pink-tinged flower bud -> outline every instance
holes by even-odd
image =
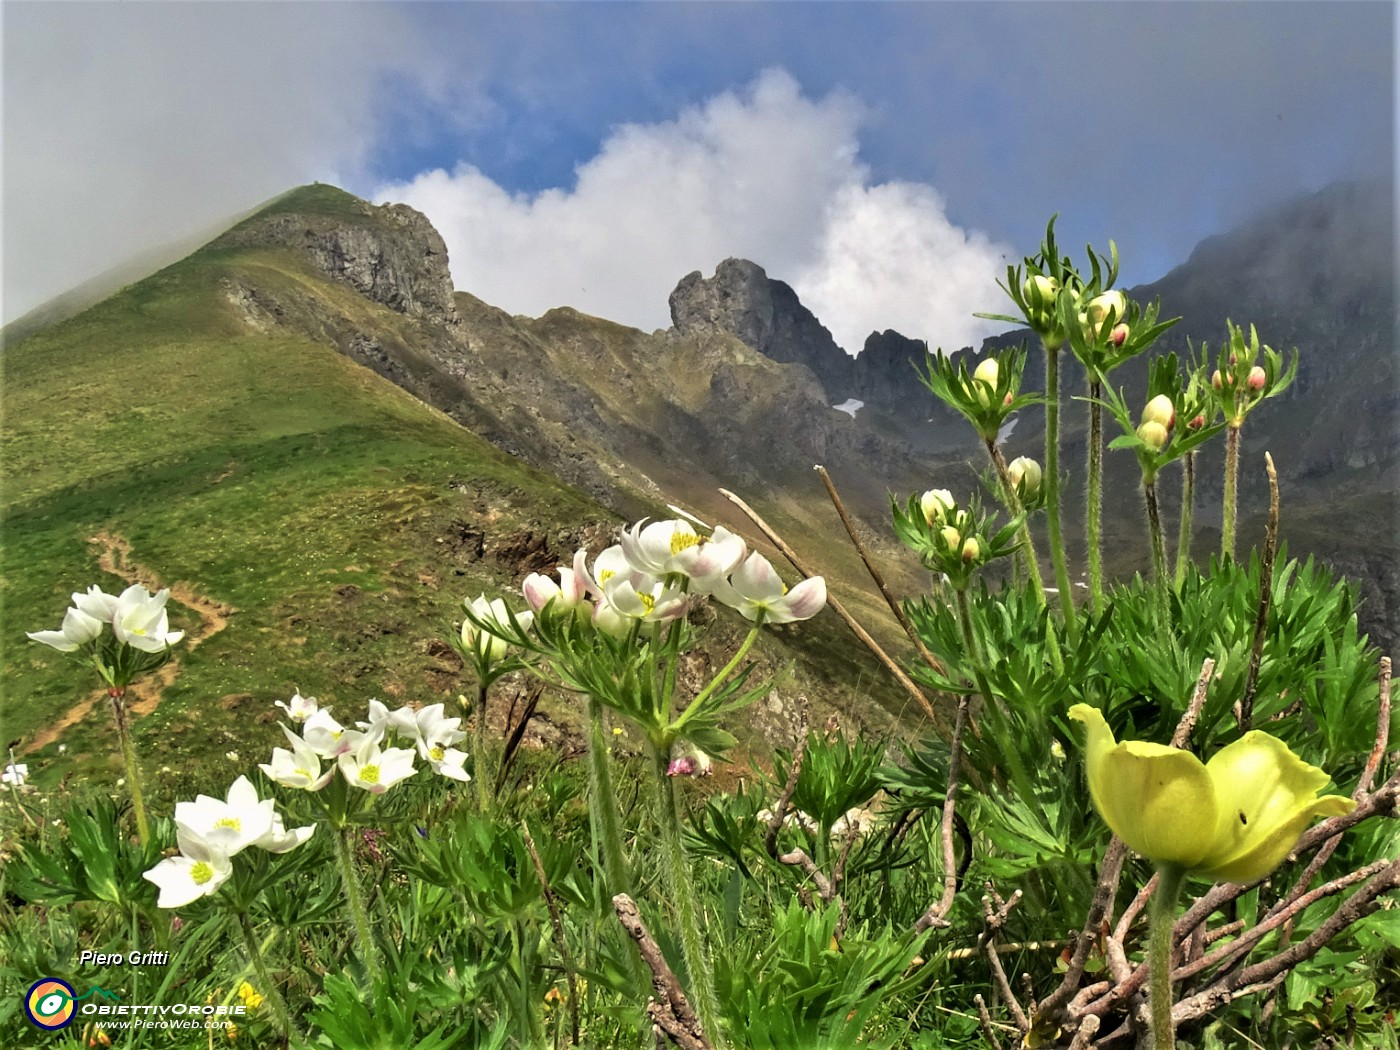
[[[1222,389],[1222,377],[1221,373],[1218,369],[1213,372],[1211,380],[1212,386],[1214,390],[1219,391]]]
[[[1042,469],[1036,460],[1027,457],[1019,457],[1008,464],[1007,473],[1012,485],[1023,499],[1033,499],[1038,495],[1043,479]]]
[[[1123,319],[1127,313],[1127,299],[1123,292],[1114,290],[1102,293],[1091,300],[1086,307],[1087,319],[1096,325],[1106,321],[1115,323]]]
[[[1014,397],[1011,392],[1007,392],[1004,397],[1003,402],[1003,406],[1009,406],[1013,403]]]
[[[684,756],[672,760],[668,766],[666,775],[672,777],[693,775],[695,771],[695,763],[693,758],[689,756]]]
[[[1166,445],[1169,439],[1167,428],[1159,422],[1148,420],[1140,425],[1136,432],[1139,439],[1154,452],[1160,452]]]
[[[961,534],[958,529],[952,526],[944,526],[941,530],[942,537],[950,549],[956,550],[959,546],[962,540]]]
[[[947,515],[956,509],[956,502],[948,489],[933,489],[924,492],[920,498],[920,506],[926,521],[931,526],[939,524]]]
[[[1248,374],[1247,382],[1250,390],[1258,392],[1263,390],[1267,381],[1267,376],[1265,370],[1260,366],[1254,366]]]
[[[1174,407],[1170,398],[1164,394],[1158,394],[1149,401],[1144,409],[1142,418],[1145,423],[1149,421],[1158,423],[1168,430],[1174,425],[1176,416]]]
[[[1115,346],[1121,346],[1126,342],[1130,332],[1129,326],[1124,323],[1120,323],[1114,326],[1110,335],[1110,342]]]
[[[1204,414],[1199,414],[1187,423],[1187,427],[1191,430],[1198,430],[1205,425],[1205,418]]]
[[[961,551],[962,560],[966,563],[976,560],[980,554],[980,546],[976,537],[968,537],[963,543]]]

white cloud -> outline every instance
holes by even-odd
[[[871,185],[869,171],[857,158],[863,107],[846,93],[811,101],[786,72],[769,70],[742,91],[723,93],[665,123],[616,127],[593,158],[578,167],[573,188],[511,195],[471,164],[423,173],[410,182],[381,186],[374,199],[406,202],[426,213],[447,241],[455,285],[511,312],[535,315],[560,304],[643,328],[668,326],[667,296],[682,276],[696,269],[709,273],[726,256],[747,257],[790,284],[845,348],[856,353],[871,330],[891,328],[951,349],[975,342],[995,328],[969,315],[996,303],[991,283],[1001,272],[1003,247],[949,223],[942,199],[930,186],[906,182]]]
[[[4,314],[6,321],[147,248],[190,236],[301,182],[353,179],[377,132],[375,103],[386,71],[409,70],[430,84],[439,64],[415,56],[414,30],[393,5],[346,4],[327,19],[318,4],[95,4],[7,5],[4,29]]]

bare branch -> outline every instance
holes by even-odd
[[[995,936],[1002,928],[1010,912],[1022,898],[1022,890],[1018,889],[1008,898],[1003,900],[989,881],[986,885],[987,893],[982,900],[986,929],[979,939],[990,964],[995,986],[999,995],[1011,1013],[1019,1031],[1023,1033],[1029,1032],[1030,1025],[1026,1015],[1011,987],[1006,973],[994,944]]]
[[[974,1002],[977,1008],[979,1020],[983,1033],[993,1050],[1002,1050],[1002,1045],[996,1033],[995,1027],[983,997],[979,992],[974,997]]]
[[[1389,741],[1391,710],[1391,659],[1387,655],[1380,658],[1379,679],[1379,701],[1376,739],[1353,796],[1358,801],[1370,788],[1378,771],[1381,760]]]
[[[958,785],[962,752],[962,737],[967,724],[970,696],[965,695],[960,698],[957,710],[950,753],[948,776],[940,828],[944,883],[942,895],[916,922],[914,929],[916,935],[921,934],[932,926],[947,926],[946,916],[952,907],[957,888],[958,874],[953,840],[956,796]]]
[[[891,673],[899,683],[922,707],[935,729],[945,741],[951,739],[951,731],[942,717],[919,687],[844,607],[833,595],[828,594],[828,604],[842,619],[857,637]],[[719,489],[720,493],[743,511],[774,545],[805,578],[813,575],[800,561],[795,551],[754,511],[740,497],[725,489]]]
[[[1064,978],[1054,992],[1040,1003],[1034,1012],[1039,1016],[1047,1016],[1069,1002],[1082,978],[1091,949],[1099,935],[1099,928],[1115,897],[1127,851],[1126,845],[1115,834],[1106,852],[1093,899],[1083,927],[1077,939]]]
[[[648,1004],[648,1014],[680,1050],[713,1050],[694,1011],[655,941],[644,924],[634,901],[625,893],[613,897],[614,909],[625,930],[637,944],[640,954],[651,972],[654,997]]]
[[[779,831],[786,817],[788,807],[795,791],[805,757],[808,740],[808,714],[804,704],[799,715],[798,736],[784,789],[773,810],[765,836],[765,848],[769,855],[776,858],[777,853],[776,843]]]
[[[1209,657],[1204,660],[1192,698],[1173,735],[1170,746],[1180,748],[1185,747],[1207,697],[1208,687],[1215,668],[1215,661]]]
[[[1270,491],[1270,509],[1264,548],[1262,554],[1260,592],[1252,651],[1243,692],[1237,711],[1240,728],[1246,733],[1251,728],[1254,703],[1272,593],[1272,571],[1278,544],[1279,510],[1280,504],[1277,473],[1271,455],[1265,451],[1265,459]]]
[[[889,591],[881,573],[872,561],[859,537],[829,474],[824,466],[818,464],[814,469],[818,472],[852,543],[859,554],[879,592],[924,661],[938,673],[946,673],[946,668],[927,648],[917,633],[902,606]]]
[[[1093,1038],[1100,1028],[1101,1020],[1097,1015],[1089,1015],[1080,1022],[1068,1050],[1090,1050]]]

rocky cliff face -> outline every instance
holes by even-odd
[[[399,313],[433,323],[450,324],[457,321],[445,242],[424,215],[406,205],[398,204],[376,207],[356,200],[358,208],[346,209],[361,221],[346,222],[346,215],[328,215],[306,210],[260,214],[232,229],[210,247],[263,247],[298,250],[320,272],[355,289],[358,293]]]
[[[818,379],[829,399],[840,400],[851,395],[853,370],[851,358],[835,343],[828,329],[804,306],[788,284],[769,278],[763,268],[748,260],[729,258],[718,264],[714,276],[707,280],[698,270],[681,279],[669,299],[674,330],[681,335],[730,335],[776,362],[806,365]]]

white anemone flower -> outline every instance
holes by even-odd
[[[378,732],[382,735],[390,732],[409,737],[416,740],[418,735],[415,711],[405,705],[392,712],[379,700],[371,699],[368,704],[369,721],[360,721],[356,723],[360,729],[369,733]]]
[[[731,572],[746,555],[746,546],[741,538],[720,526],[709,538],[698,533],[689,521],[677,519],[646,524],[645,519],[622,533],[620,546],[629,565],[638,572],[658,577],[680,574],[697,581],[707,582],[719,579]]]
[[[230,858],[265,837],[272,829],[275,815],[273,801],[260,799],[255,788],[245,776],[240,776],[231,786],[225,801],[199,794],[194,802],[181,802],[176,805],[175,820],[180,829],[190,833]]]
[[[153,595],[139,584],[134,584],[119,595],[112,621],[114,633],[119,641],[144,652],[158,653],[180,640],[185,632],[169,632],[166,607],[170,592],[167,587]]]
[[[162,908],[178,908],[215,893],[232,872],[231,860],[221,849],[183,828],[177,833],[181,854],[162,861],[153,868],[143,873],[143,877],[161,889],[156,906]]]
[[[735,609],[747,619],[757,621],[761,615],[764,623],[781,624],[811,618],[825,605],[827,595],[825,581],[821,576],[810,577],[789,590],[765,557],[754,551],[729,578],[714,589],[714,598]]]
[[[570,611],[579,607],[585,599],[587,586],[585,574],[571,566],[558,566],[559,582],[539,573],[531,573],[522,584],[523,595],[533,611],[538,614],[553,600],[555,611]],[[575,558],[585,553],[580,550]]]
[[[274,702],[274,706],[282,708],[293,722],[303,723],[318,711],[319,705],[315,697],[303,697],[297,690],[289,702],[279,700]]]
[[[306,744],[322,758],[331,759],[350,749],[353,740],[345,738],[345,729],[331,715],[328,709],[322,708],[309,717],[303,727],[302,734]]]
[[[464,782],[471,779],[463,767],[468,755],[452,746],[466,738],[466,734],[458,728],[462,719],[444,717],[445,707],[440,703],[423,708],[418,713],[418,725],[417,748],[421,756],[438,774]]]
[[[65,652],[71,652],[95,640],[101,635],[104,625],[102,621],[73,606],[67,610],[60,630],[54,631],[27,632],[27,638]]]
[[[465,739],[466,734],[459,729],[461,717],[446,717],[445,705],[440,702],[422,708],[416,712],[416,727],[413,736],[420,746],[425,742],[438,742],[450,745]]]
[[[501,598],[488,601],[484,595],[465,603],[466,607],[483,626],[479,628],[468,619],[464,619],[461,626],[461,641],[465,648],[476,652],[489,662],[499,661],[505,656],[515,632],[510,625],[514,623],[522,633],[528,631],[533,624],[533,612],[512,613]]]
[[[629,562],[621,545],[614,545],[601,552],[594,561],[593,568],[589,571],[586,562],[586,553],[581,550],[576,553],[574,566],[575,570],[583,575],[586,588],[589,594],[595,597],[602,597],[606,584],[627,579],[632,579],[640,575]]]
[[[75,607],[90,616],[105,623],[112,622],[116,614],[119,601],[118,597],[107,593],[96,585],[91,585],[86,592],[73,592],[72,599]]]
[[[399,748],[380,749],[379,745],[380,739],[376,734],[368,734],[352,750],[340,755],[337,760],[340,770],[349,784],[369,791],[373,794],[382,794],[396,784],[414,774],[414,750]]]
[[[285,826],[281,815],[274,812],[272,825],[267,834],[252,844],[271,853],[283,854],[307,841],[316,830],[315,824],[289,830]]]
[[[285,726],[281,726],[292,749],[275,748],[270,763],[260,764],[259,768],[271,779],[282,786],[310,791],[318,791],[326,786],[336,769],[333,764],[325,773],[321,772],[321,757],[308,743]]]
[[[686,594],[677,586],[644,574],[634,574],[631,578],[613,577],[603,587],[604,599],[616,612],[629,619],[647,623],[672,621],[685,614],[687,607]]]
[[[13,763],[6,766],[0,777],[0,783],[20,787],[25,784],[28,774],[28,765],[23,763]]]

